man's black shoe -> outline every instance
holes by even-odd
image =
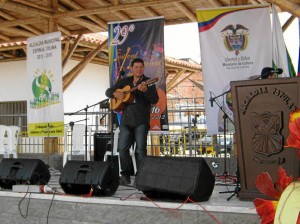
[[[119,179],[119,184],[122,185],[129,185],[131,183],[130,176],[125,176],[121,175]]]

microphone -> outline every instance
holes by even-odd
[[[274,69],[271,67],[266,67],[262,69],[261,74],[261,79],[265,79],[269,78],[270,75],[274,73],[278,74],[282,74],[283,73],[283,69],[280,68]]]
[[[271,73],[282,74],[283,73],[283,69],[279,68],[276,69],[271,71]]]
[[[210,91],[210,99],[209,100],[211,104],[211,107],[213,107],[213,99]]]

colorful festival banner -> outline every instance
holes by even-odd
[[[231,81],[259,78],[261,71],[264,67],[272,67],[271,30],[271,23],[268,5],[252,6],[227,7],[197,10],[197,14],[203,74],[205,102],[205,106],[207,121],[207,130],[208,134],[216,134],[224,131],[224,124],[226,121],[226,131],[233,132],[234,130],[230,88]],[[229,118],[224,121],[224,116]]]
[[[64,132],[64,118],[63,101],[62,82],[61,47],[61,32],[55,32],[48,34],[30,38],[27,41],[27,66],[28,88],[27,108],[28,136],[32,137],[36,137],[40,136],[49,137],[63,136]]]
[[[130,71],[130,62],[135,58],[142,58],[145,63],[145,68],[144,75],[152,79],[158,77],[158,81],[155,83],[159,96],[159,101],[156,105],[152,107],[151,114],[150,131],[168,131],[167,103],[166,96],[166,84],[164,58],[164,19],[161,17],[149,19],[110,23],[108,24],[109,38],[109,61],[110,81],[112,86],[115,83],[119,76],[124,77],[132,75]],[[121,112],[118,115],[120,121]]]

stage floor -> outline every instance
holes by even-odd
[[[59,184],[59,180],[60,172],[52,169],[51,174],[51,178],[48,184],[50,187],[58,189],[56,194],[34,193],[29,194],[13,192],[12,190],[8,190],[2,189],[0,192],[1,204],[5,203],[5,198],[15,198],[17,202],[24,196],[33,200],[44,200],[57,202],[62,210],[67,210],[63,204],[71,204],[72,209],[76,205],[81,204],[85,209],[87,205],[93,205],[104,206],[104,208],[114,206],[118,206],[118,213],[114,215],[106,222],[98,221],[100,222],[81,220],[85,223],[119,223],[121,214],[126,216],[126,223],[154,223],[153,220],[163,220],[172,213],[168,219],[168,223],[238,223],[260,223],[259,217],[257,216],[255,208],[252,201],[242,201],[235,195],[228,200],[231,195],[228,191],[235,191],[236,185],[229,180],[227,184],[223,179],[216,178],[216,183],[212,194],[209,200],[204,202],[165,201],[153,200],[145,198],[143,192],[139,191],[132,186],[119,186],[114,195],[108,197],[104,197],[68,195],[64,194]],[[137,209],[144,211],[143,217],[150,216],[147,220],[152,220],[140,222],[130,218],[137,218],[128,216],[129,208],[131,212]],[[62,222],[66,219],[56,214],[54,219],[58,223],[72,223],[69,217],[69,222]],[[198,216],[197,221],[185,221],[193,216],[193,212],[197,212]],[[174,216],[174,211],[179,212],[182,216],[178,222],[178,217]],[[164,223],[166,221],[155,221],[155,223]],[[35,221],[25,223],[36,223]],[[201,222],[200,216],[203,220]],[[12,222],[6,222],[11,224]]]

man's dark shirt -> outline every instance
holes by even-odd
[[[147,91],[144,93],[138,90],[131,92],[135,99],[133,103],[125,103],[125,108],[122,114],[121,123],[123,125],[136,126],[145,123],[150,124],[150,116],[151,104],[157,103],[159,98],[157,93],[155,84],[151,84],[153,85],[149,85]],[[112,87],[107,89],[105,93],[108,98],[113,98],[113,94],[116,89],[122,89],[129,84],[130,89],[134,87],[133,82],[133,75],[122,79],[116,84]],[[136,85],[136,86],[145,81],[149,79],[149,78],[143,75]]]

